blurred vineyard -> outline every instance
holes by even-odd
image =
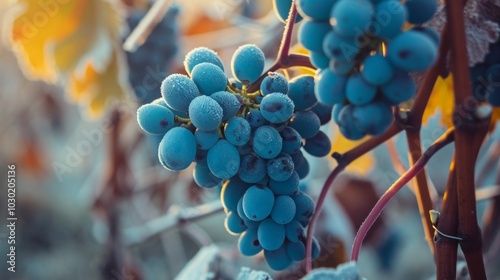
[[[276,16],[270,0],[253,0],[173,1],[115,0],[0,1],[1,34],[0,58],[0,176],[4,182],[8,164],[17,164],[17,271],[13,275],[2,266],[0,279],[236,279],[242,267],[269,272],[274,279],[299,279],[305,275],[305,262],[299,262],[289,269],[280,272],[269,269],[262,254],[251,257],[241,256],[237,247],[238,237],[228,234],[224,226],[225,215],[219,200],[220,188],[204,189],[197,186],[192,177],[193,166],[181,172],[167,171],[158,161],[157,150],[161,137],[145,134],[137,124],[136,113],[139,106],[161,97],[160,84],[170,73],[185,73],[183,62],[185,54],[195,47],[204,46],[216,51],[223,62],[228,64],[235,50],[242,44],[257,44],[266,56],[266,70],[272,65],[280,47],[284,25]],[[315,233],[321,248],[320,256],[312,266],[333,268],[348,261],[356,232],[382,193],[410,167],[407,142],[404,135],[397,135],[349,165],[332,187],[326,199]],[[367,236],[357,267],[359,274],[368,279],[433,279],[436,270],[433,257],[425,240],[412,181],[388,205]],[[500,111],[496,107],[490,126],[490,133],[480,150],[476,167],[476,191],[479,223],[490,227],[483,237],[485,262],[489,279],[499,278],[500,247],[498,210],[500,190],[500,132],[496,124]],[[421,138],[425,150],[450,127],[454,103],[452,75],[438,79],[425,112]],[[448,171],[455,149],[450,145],[440,150],[426,166],[432,197],[439,202],[445,190]],[[318,158],[307,156],[311,171],[299,187],[316,201],[327,176],[337,164],[332,157]],[[351,141],[343,137],[336,126],[329,124],[320,128],[332,139],[332,152],[344,153],[369,138]],[[287,77],[315,73],[305,67],[277,71]],[[1,261],[5,263],[7,229],[0,231]],[[290,52],[307,55],[308,51],[299,44],[294,33]],[[459,254],[457,278],[461,280],[461,270],[466,267],[464,258]],[[151,23],[135,35],[148,11]],[[1,205],[8,199],[2,185],[0,196]],[[0,217],[7,217],[6,207],[1,206]],[[498,40],[498,25],[491,34]]]

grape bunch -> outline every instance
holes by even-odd
[[[167,71],[167,68],[177,53],[178,49],[178,31],[177,20],[179,12],[178,6],[172,5],[163,18],[155,27],[142,46],[132,53],[128,52],[126,54],[129,71],[128,79],[133,89],[135,96],[140,104],[144,104],[149,103],[160,97],[160,84]],[[145,15],[144,11],[135,11],[127,17],[127,23],[130,30],[134,29]]]
[[[305,19],[298,31],[298,40],[310,53],[311,63],[317,68],[315,90],[318,100],[327,105],[334,105],[332,112],[334,120],[339,126],[341,133],[346,137],[353,140],[359,139],[367,135],[377,135],[385,131],[393,120],[392,107],[413,98],[416,92],[416,84],[408,73],[425,71],[436,62],[439,36],[433,29],[420,25],[433,17],[437,8],[437,0],[407,0],[402,3],[398,0],[297,0],[298,13]],[[403,31],[403,27],[408,24],[413,24],[413,28]]]
[[[138,122],[142,129],[150,134],[163,135],[158,151],[159,160],[164,167],[170,170],[184,170],[194,162],[193,179],[201,188],[213,188],[222,185],[221,200],[227,215],[225,225],[228,232],[240,235],[238,247],[243,255],[250,256],[264,250],[264,255],[270,267],[276,270],[286,269],[291,263],[305,258],[305,230],[314,211],[314,203],[311,198],[299,190],[299,183],[309,172],[309,164],[302,151],[316,157],[329,155],[331,148],[330,140],[320,127],[330,121],[332,107],[317,101],[314,91],[314,77],[309,75],[298,76],[288,81],[282,74],[270,72],[262,79],[259,91],[248,92],[251,85],[259,81],[264,69],[265,55],[256,45],[244,45],[236,50],[231,61],[231,71],[234,78],[227,79],[222,61],[214,51],[204,47],[195,48],[186,55],[184,66],[188,75],[172,74],[165,78],[161,86],[162,98],[140,107],[137,112]],[[314,239],[313,257],[319,256],[319,244]]]
[[[482,63],[477,64],[470,69],[471,81],[472,82],[473,96],[479,101],[488,101],[492,106],[499,107],[500,105],[500,39],[498,41],[490,45],[489,52]]]

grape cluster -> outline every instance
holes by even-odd
[[[492,106],[499,107],[500,105],[500,40],[490,45],[489,52],[482,63],[477,64],[473,67],[470,70],[473,94],[476,99],[480,101],[488,101]]]
[[[393,120],[392,107],[413,98],[416,92],[416,85],[408,73],[424,71],[434,64],[437,57],[437,50],[439,42],[439,36],[433,29],[419,25],[432,18],[437,8],[436,0],[407,0],[402,3],[398,0],[297,0],[297,8],[299,13],[305,20],[300,27],[298,33],[299,42],[310,51],[310,59],[312,64],[319,69],[315,77],[316,81],[315,90],[318,100],[328,105],[335,105],[332,111],[333,117],[343,135],[352,140],[360,139],[366,135],[377,135],[385,131]],[[414,24],[413,28],[403,31],[404,24]]]
[[[179,8],[173,4],[163,18],[155,27],[142,46],[132,53],[128,52],[126,54],[129,71],[128,79],[133,89],[135,96],[140,104],[144,104],[149,103],[160,96],[160,84],[165,75],[168,66],[178,52],[178,32],[177,19],[179,12]],[[127,16],[127,23],[130,30],[134,29],[145,15],[144,11],[137,11]]]
[[[309,164],[302,151],[317,157],[327,156],[331,149],[331,143],[326,134],[320,130],[320,126],[330,121],[332,107],[317,101],[314,91],[314,77],[309,75],[298,76],[288,81],[282,74],[270,72],[263,78],[258,91],[249,93],[248,88],[259,80],[264,70],[265,56],[256,45],[245,45],[238,48],[231,59],[231,71],[234,78],[227,79],[222,61],[214,51],[203,47],[197,48],[187,53],[184,64],[187,75],[173,74],[164,79],[161,88],[162,98],[140,107],[137,113],[138,122],[142,129],[151,134],[164,135],[158,150],[159,161],[169,170],[184,170],[194,161],[193,179],[201,188],[212,188],[222,185],[221,200],[227,215],[225,222],[228,233],[241,234],[238,247],[243,255],[250,256],[264,250],[264,255],[270,267],[276,270],[286,269],[292,262],[305,259],[305,230],[314,211],[314,203],[311,198],[299,190],[299,182],[309,173]],[[319,256],[319,246],[315,240],[312,252],[313,257]]]

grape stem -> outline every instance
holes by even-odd
[[[377,202],[361,226],[355,238],[351,255],[351,260],[356,261],[358,260],[360,248],[365,237],[371,227],[381,213],[384,208],[396,193],[410,181],[414,177],[420,172],[422,171],[427,163],[436,152],[454,140],[454,128],[452,128],[447,131],[426,150],[416,163],[401,176],[381,197]]]

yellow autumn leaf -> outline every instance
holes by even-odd
[[[121,24],[120,18],[111,2],[103,0],[53,0],[49,1],[29,0],[19,0],[8,10],[5,21],[8,39],[19,61],[23,71],[28,78],[43,80],[47,82],[63,84],[68,90],[69,99],[82,105],[88,109],[91,116],[99,116],[102,112],[108,99],[121,98],[126,90],[124,67],[117,67],[123,55],[120,50],[120,37],[119,32]]]
[[[363,139],[354,141],[348,139],[343,136],[339,130],[337,125],[334,125],[333,133],[331,134],[330,139],[332,139],[332,149],[331,153],[336,152],[342,154],[348,151],[364,142],[370,138],[365,136]],[[360,175],[365,175],[371,170],[375,163],[373,157],[371,153],[367,153],[360,157],[347,166],[346,170],[353,173]]]

